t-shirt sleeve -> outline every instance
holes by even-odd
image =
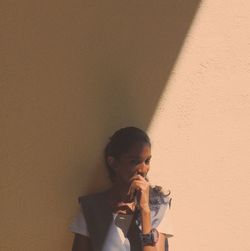
[[[79,209],[73,220],[69,226],[69,230],[74,233],[77,233],[86,236],[90,236],[88,230],[87,225],[83,212],[81,208],[79,208]]]
[[[172,216],[170,203],[168,203],[167,206],[166,210],[162,219],[160,223],[157,228],[157,230],[161,233],[162,233],[168,238],[174,236],[172,226]]]

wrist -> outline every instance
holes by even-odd
[[[150,209],[149,204],[145,203],[146,204],[141,204],[140,207],[141,214],[142,213],[144,212],[145,213],[150,213]]]
[[[149,233],[143,234],[141,234],[141,239],[143,246],[151,245],[149,246],[155,246],[158,241],[159,237],[159,233],[157,229],[153,228],[152,228]]]
[[[143,234],[148,233],[149,233],[152,227],[151,222],[151,214],[150,209],[145,207],[146,208],[141,209],[140,214],[141,214],[142,228],[142,232]]]

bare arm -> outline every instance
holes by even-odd
[[[144,210],[146,209],[141,209],[142,223],[142,231],[143,233],[147,233],[150,232],[151,228],[152,228],[150,216],[150,209]],[[143,247],[143,251],[165,251],[165,235],[161,233],[159,233],[159,238],[156,244],[153,246],[148,245]]]
[[[146,234],[150,232],[152,228],[151,219],[151,213],[149,203],[149,190],[150,186],[148,181],[142,176],[139,173],[131,178],[132,182],[129,191],[129,193],[131,197],[135,196],[139,202],[139,205],[142,223],[142,234]],[[165,238],[164,234],[159,234],[159,238],[156,244],[154,245],[147,245],[143,246],[143,251],[165,251]],[[138,192],[137,191],[140,191],[139,195],[139,199],[137,196],[138,196]],[[136,196],[135,194],[134,190],[135,191],[136,191]]]
[[[76,233],[74,237],[74,239],[72,247],[72,251],[92,251],[92,249],[90,239],[89,237],[81,235]]]
[[[156,247],[157,251],[166,251],[165,248],[165,241],[167,241],[165,235],[161,233],[159,233],[159,239],[157,243],[156,242]]]

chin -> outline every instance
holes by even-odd
[[[119,177],[118,179],[118,176],[115,182],[116,184],[124,186],[129,186],[130,184],[129,180]]]
[[[121,182],[123,185],[129,187],[130,185],[130,181],[128,180],[123,179]]]

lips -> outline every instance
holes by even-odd
[[[138,172],[135,174],[140,175],[144,178],[145,178],[147,174],[145,173]]]

